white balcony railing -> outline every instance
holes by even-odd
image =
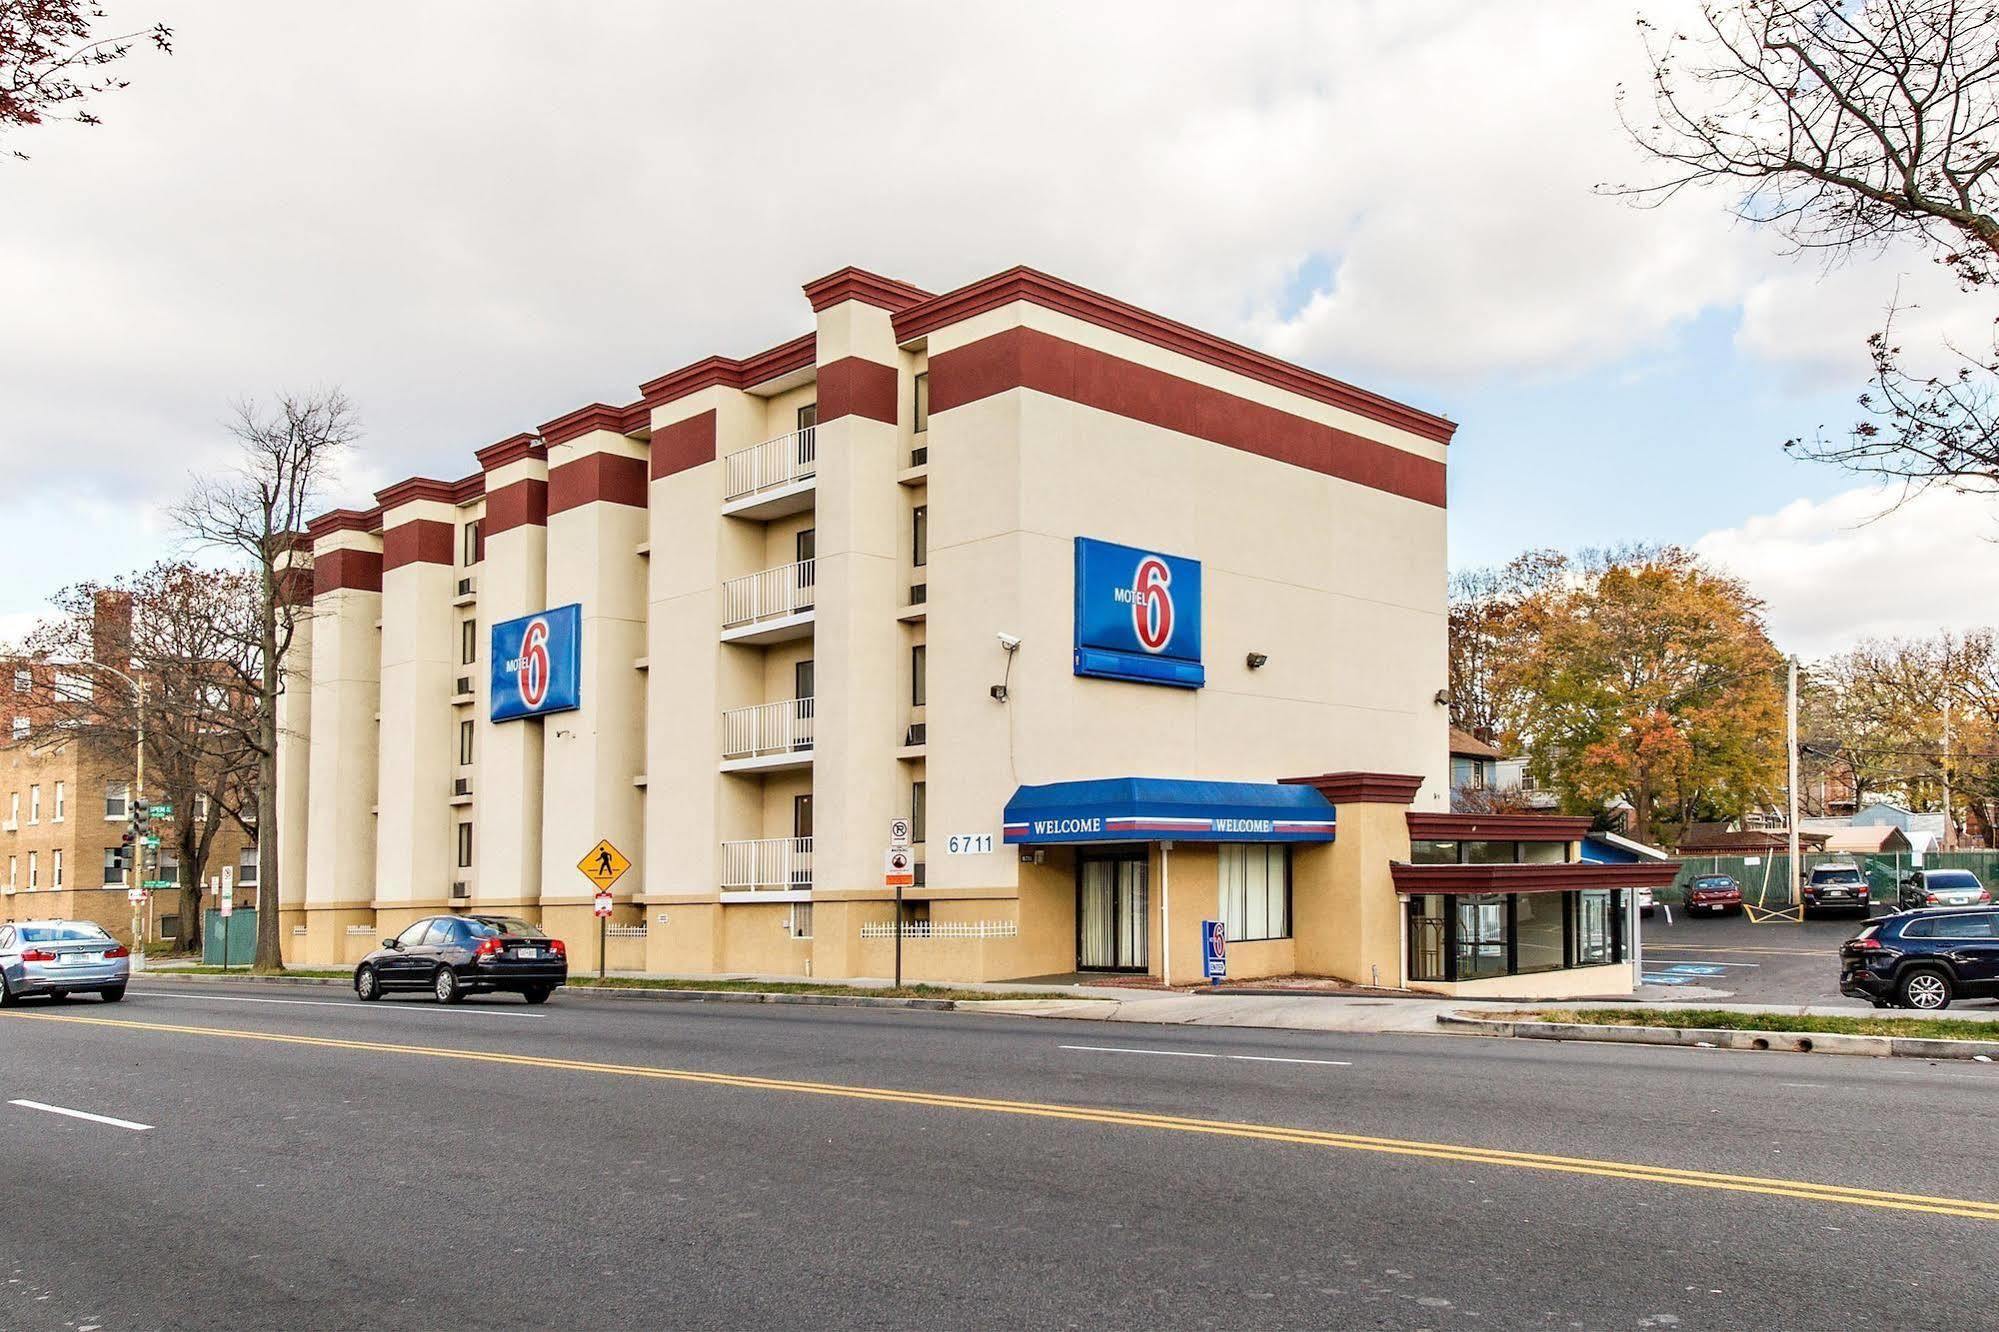
[[[815,427],[806,428],[725,455],[723,459],[724,502],[731,502],[767,490],[776,489],[813,476],[816,471],[816,452]]]
[[[814,602],[815,561],[809,559],[725,581],[723,585],[723,628],[732,628],[792,615],[812,607]]]
[[[782,890],[810,889],[812,880],[813,839],[809,837],[784,837],[722,842],[721,889],[735,891]]]
[[[812,750],[813,744],[814,698],[808,697],[727,710],[723,714],[723,758],[740,759]]]

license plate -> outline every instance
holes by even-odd
[[[102,953],[84,953],[78,952],[60,955],[59,962],[66,965],[81,965],[101,961]]]
[[[541,955],[541,951],[537,948],[520,948],[513,951],[515,957],[525,959],[538,959]]]

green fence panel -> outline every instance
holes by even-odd
[[[1800,856],[1802,871],[1806,876],[1815,865],[1831,862],[1858,864],[1869,881],[1873,906],[1893,908],[1900,880],[1915,868],[1969,870],[1989,887],[1999,882],[1999,850],[1983,849],[1951,852],[1932,852],[1918,859],[1908,853],[1865,855],[1842,853],[1808,853]],[[1673,885],[1659,894],[1660,900],[1683,903],[1688,885],[1697,877],[1727,873],[1741,883],[1746,902],[1772,909],[1790,904],[1789,856],[1778,854],[1758,857],[1689,855],[1682,857],[1681,869]]]
[[[217,909],[207,909],[204,915],[203,960],[208,965],[224,965],[225,939],[227,950],[227,965],[247,966],[254,962],[257,930],[257,912],[253,909],[236,909],[226,922]]]

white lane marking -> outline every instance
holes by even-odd
[[[362,1006],[360,1001],[324,1001],[201,994],[197,993],[157,991],[142,987],[134,992],[150,998],[184,999],[211,1002],[242,1002],[305,1006],[322,1006],[353,1010]],[[435,1014],[442,1013],[469,1014],[539,1019],[550,1015],[505,1008],[387,1004],[371,1005],[371,1009],[419,1012]]]
[[[1709,961],[1705,959],[1676,959],[1648,952],[1646,959],[1647,964],[1660,963],[1679,965],[1690,965],[1745,968],[1758,968],[1762,964]]]
[[[24,1099],[10,1100],[11,1105],[135,1131],[150,1131],[153,1126],[141,1123],[105,1116]]]
[[[1079,1045],[1061,1045],[1057,1048],[1066,1051],[1149,1055],[1176,1057],[1330,1066],[1351,1066],[1351,1061],[1284,1057],[1259,1056],[1119,1047],[1103,1047]]]

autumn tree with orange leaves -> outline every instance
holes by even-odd
[[[1505,641],[1493,653],[1492,696],[1505,700],[1505,716],[1494,718],[1504,739],[1525,752],[1537,781],[1558,792],[1570,811],[1600,813],[1622,800],[1631,804],[1635,835],[1670,842],[1676,829],[1698,819],[1729,818],[1776,799],[1783,779],[1782,658],[1766,634],[1761,604],[1740,581],[1712,570],[1687,551],[1665,546],[1569,557],[1536,551],[1538,575],[1512,608]]]

